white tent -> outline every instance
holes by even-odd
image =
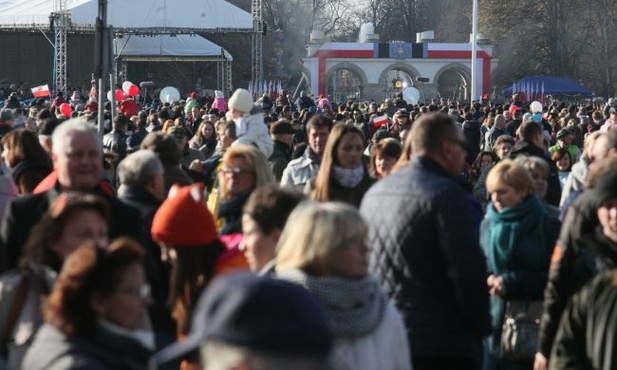
[[[124,75],[129,78],[126,74],[128,62],[217,62],[217,86],[226,94],[232,91],[232,55],[220,46],[202,37],[195,35],[165,35],[149,36],[127,35],[121,38],[114,39],[115,54],[121,62]]]
[[[253,22],[251,14],[223,0],[108,0],[108,24],[117,29],[138,29],[142,28],[163,31],[167,29],[182,30],[253,29]],[[56,10],[54,4],[56,0],[2,0],[0,4],[0,27],[28,27],[49,25],[49,15]],[[98,0],[67,0],[67,9],[71,12],[72,24],[93,27],[98,13]]]
[[[114,43],[115,53],[120,59],[128,61],[204,61],[208,60],[213,61],[223,58],[229,61],[233,61],[231,54],[218,45],[202,37],[195,35],[178,35],[172,36],[168,35],[146,36],[128,35],[122,38],[115,38]]]

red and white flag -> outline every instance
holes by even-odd
[[[384,115],[376,117],[373,119],[373,123],[374,127],[378,128],[382,126],[383,125],[387,125],[389,121],[389,119],[387,115]]]
[[[49,87],[46,83],[45,85],[42,85],[31,88],[32,93],[34,97],[38,98],[45,97],[49,97],[51,96],[50,92]]]

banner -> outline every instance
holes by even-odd
[[[46,83],[45,85],[42,85],[31,88],[32,93],[34,97],[38,98],[47,97],[51,97],[49,87]]]

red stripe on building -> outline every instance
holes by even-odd
[[[483,76],[482,93],[483,95],[489,93],[490,93],[490,76],[491,60],[487,58],[483,58]]]
[[[319,57],[318,72],[318,94],[325,94],[326,78],[326,58],[373,58],[374,54],[373,50],[319,50],[314,53],[313,57]]]
[[[433,50],[429,50],[427,54],[427,58],[442,59],[471,59],[471,51],[453,51]],[[477,58],[491,58],[485,51],[477,50]]]

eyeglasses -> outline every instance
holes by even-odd
[[[115,291],[115,293],[120,294],[130,295],[136,297],[143,300],[148,299],[151,297],[151,288],[149,284],[145,284],[141,286],[136,288],[131,288],[119,289]]]
[[[247,169],[239,167],[227,167],[227,166],[222,168],[222,173],[227,174],[233,174],[237,175],[248,174],[252,174],[254,171]]]

